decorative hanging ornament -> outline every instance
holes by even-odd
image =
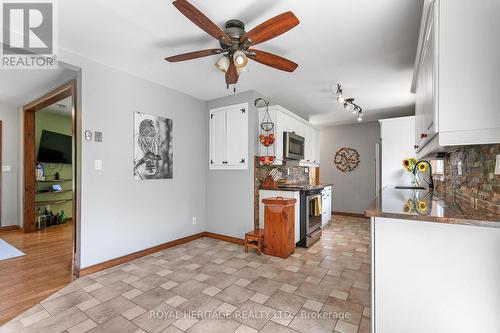
[[[360,162],[360,155],[355,149],[347,147],[341,147],[336,153],[334,159],[334,163],[337,168],[338,169],[343,172],[351,172],[357,168]]]
[[[266,148],[260,148],[261,154],[258,158],[260,165],[270,165],[274,163],[275,159],[275,150],[274,145],[275,141],[274,128],[275,126],[270,116],[269,111],[269,102],[262,98],[255,99],[255,107],[262,100],[266,106],[266,110],[260,124],[259,135],[259,143]]]

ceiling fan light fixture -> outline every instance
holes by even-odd
[[[245,67],[236,67],[237,74],[240,75],[241,73],[248,72],[248,66],[243,66]]]
[[[360,109],[360,111],[358,111],[357,121],[360,122],[363,120],[363,113]]]
[[[242,68],[246,67],[248,62],[248,58],[245,53],[239,50],[233,53],[233,60],[236,67],[237,68]]]
[[[215,67],[221,71],[225,73],[226,73],[230,65],[228,57],[224,56],[223,56],[219,58],[215,64]]]

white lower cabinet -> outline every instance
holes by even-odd
[[[243,103],[210,110],[209,112],[210,154],[209,167],[211,170],[248,169],[248,103]]]
[[[326,226],[328,224],[332,217],[332,187],[330,186],[325,186],[322,192],[322,227]]]

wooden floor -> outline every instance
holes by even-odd
[[[25,256],[0,261],[0,325],[15,317],[77,278],[72,275],[72,258],[73,246],[72,241],[73,225],[71,221],[65,224],[51,227],[45,230],[26,234],[16,230],[0,231],[0,238],[25,253]]]

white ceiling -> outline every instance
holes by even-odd
[[[45,112],[47,113],[54,114],[66,117],[71,117],[72,115],[72,97],[70,96],[51,105],[39,111],[40,112]]]
[[[193,4],[221,27],[227,19],[238,18],[244,21],[248,30],[267,19],[285,11],[292,10],[302,23],[284,35],[262,44],[257,48],[284,56],[298,63],[300,67],[293,73],[281,72],[254,62],[250,63],[250,71],[241,75],[237,91],[256,90],[270,98],[273,104],[280,104],[318,124],[354,122],[355,118],[352,114],[345,112],[335,99],[330,87],[338,82],[343,83],[345,95],[354,97],[366,112],[366,120],[412,113],[413,98],[410,87],[423,0],[282,0],[278,1],[258,0],[190,0]],[[59,0],[59,42],[61,47],[108,65],[121,69],[201,99],[207,100],[231,94],[226,88],[223,75],[213,66],[217,56],[180,63],[169,63],[163,60],[166,56],[202,49],[217,47],[217,42],[184,17],[169,1],[152,0],[148,1],[126,0],[103,1],[91,0]]]
[[[58,84],[62,83],[69,80],[74,77],[75,72],[61,67],[56,69],[38,70],[0,70],[0,103],[16,107],[19,107],[39,97],[53,88]]]

